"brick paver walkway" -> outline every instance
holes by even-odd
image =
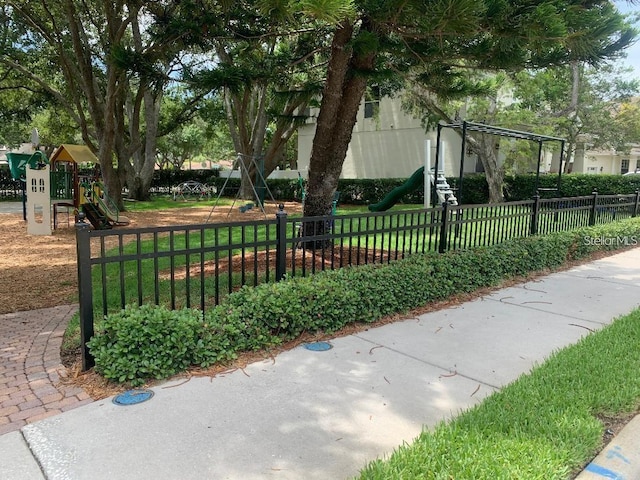
[[[16,430],[27,424],[92,402],[92,400],[82,389],[60,385],[59,380],[66,375],[66,368],[61,364],[60,351],[64,331],[69,320],[78,308],[75,306],[61,306],[52,308],[0,315],[0,435]]]

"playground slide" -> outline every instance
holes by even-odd
[[[405,195],[419,188],[424,188],[424,166],[422,166],[411,175],[408,180],[401,185],[395,188],[379,202],[368,206],[368,209],[373,212],[386,211],[394,205]]]
[[[104,215],[111,224],[116,225],[127,225],[131,222],[127,217],[120,215],[118,210],[114,202],[105,194],[103,189],[103,193],[104,199],[100,196],[96,196],[97,202],[97,207],[100,212]],[[113,207],[109,206],[113,204]]]
[[[90,203],[84,203],[82,206],[82,210],[85,215],[87,220],[92,224],[94,228],[100,230],[106,229],[110,229],[113,227],[108,220],[98,209],[94,204]]]

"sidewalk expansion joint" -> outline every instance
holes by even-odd
[[[574,274],[567,272],[559,272],[560,274],[579,279],[590,280],[612,284],[630,287],[639,288],[640,290],[640,284],[636,284],[618,280],[613,278],[609,278],[597,276],[586,276]]]
[[[450,369],[414,356],[388,346],[380,344],[354,334],[355,337],[366,342],[386,349],[387,350],[426,365],[436,368],[445,372],[444,376],[452,376]],[[480,384],[499,390],[503,387],[487,383],[487,382],[462,373],[456,369],[455,375]]]
[[[498,299],[494,298],[484,297],[482,301],[493,301],[507,305],[524,308],[559,317],[569,319],[576,320],[589,323],[594,324],[601,326],[607,325],[607,323],[583,318],[577,316],[554,312],[553,312],[532,306],[529,304],[521,304],[502,301],[504,299]],[[509,296],[504,298],[510,298]]]

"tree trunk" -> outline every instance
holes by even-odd
[[[239,158],[239,164],[241,177],[240,184],[239,198],[246,200],[250,200],[257,201],[254,191],[259,181],[258,169],[255,167],[260,165],[261,159],[250,154],[241,154]]]
[[[483,135],[480,143],[482,152],[480,156],[481,161],[485,170],[486,180],[489,192],[489,203],[500,203],[504,201],[503,185],[504,183],[504,170],[499,164],[494,145],[495,140],[493,136]]]
[[[499,164],[495,148],[495,138],[490,135],[481,134],[477,137],[472,135],[468,135],[467,140],[467,144],[472,152],[476,154],[482,163],[489,192],[489,203],[500,203],[504,201],[503,185],[504,183],[504,169]],[[457,200],[462,201],[462,199]]]
[[[121,122],[118,119],[118,110],[119,100],[121,92],[120,87],[120,83],[123,79],[123,75],[113,66],[107,67],[107,84],[104,98],[103,131],[99,133],[100,138],[99,142],[100,146],[98,158],[100,163],[102,176],[106,189],[106,194],[121,208],[123,203],[121,194],[122,186],[118,172],[114,166],[114,152],[116,152],[116,139],[121,137],[122,132],[117,131]]]
[[[363,72],[372,70],[376,52],[355,55],[350,46],[354,30],[353,25],[345,20],[336,31],[332,41],[331,52],[316,131],[313,141],[304,211],[304,216],[317,216],[330,214],[333,199],[351,138],[357,115],[366,87],[367,79]],[[309,229],[323,231],[323,226],[310,225]],[[370,26],[363,21],[362,30]]]
[[[240,170],[240,186],[239,197],[246,200],[255,200],[253,185],[257,182],[255,165],[252,160],[258,162],[266,130],[265,93],[261,88],[253,88],[248,86],[238,92],[225,89],[224,96],[225,112],[231,136],[238,158],[238,166]],[[262,140],[258,141],[257,136],[261,136]]]
[[[566,174],[571,173],[572,169],[572,162],[574,154],[575,148],[575,141],[571,138],[565,143],[565,151],[563,171],[562,173]]]
[[[237,150],[241,155],[242,162],[241,181],[239,197],[245,200],[259,201],[256,197],[256,189],[261,182],[261,178],[264,174],[261,167],[263,146],[266,133],[267,123],[266,105],[267,95],[266,85],[259,85],[251,87],[247,87],[249,102],[248,108],[244,108],[244,118],[239,118],[240,122],[244,124],[245,133],[245,141],[238,147],[242,150]]]
[[[129,196],[135,200],[144,201],[150,198],[150,188],[152,183],[156,162],[156,153],[159,113],[162,94],[145,89],[143,96],[145,129],[143,138],[138,140],[136,144],[143,146],[133,153],[133,168],[129,168],[127,174],[127,185],[129,189]],[[135,115],[140,115],[139,109],[134,109]],[[131,119],[130,123],[140,123],[136,117],[135,122]]]
[[[285,109],[282,116],[276,122],[276,128],[265,154],[265,177],[272,173],[283,158],[286,151],[285,148],[288,143],[298,128],[298,124],[289,117],[294,114],[296,110],[305,110],[309,104],[309,99],[297,99],[290,102]],[[291,169],[297,169],[297,166],[291,165]]]

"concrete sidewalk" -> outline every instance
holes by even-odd
[[[105,399],[26,426],[19,431],[0,436],[0,479],[240,479],[344,479],[355,475],[369,461],[389,453],[400,444],[411,441],[425,427],[430,427],[473,405],[544,360],[553,351],[570,344],[640,305],[640,249],[636,249],[488,295],[461,305],[333,340],[331,351],[314,352],[301,347],[216,378],[195,378],[165,383],[153,389],[155,395],[145,403],[123,407]],[[640,455],[623,455],[632,471],[623,478],[640,478]],[[594,462],[594,475],[618,468]],[[639,437],[632,428],[628,439],[623,435],[616,437],[630,443]]]

